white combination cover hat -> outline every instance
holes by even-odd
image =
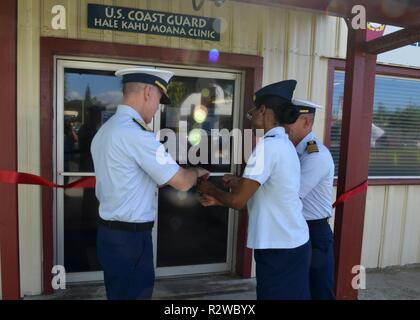
[[[166,70],[152,68],[136,67],[130,67],[128,68],[120,69],[114,74],[117,76],[122,78],[122,82],[125,83],[134,82],[150,84],[154,85],[158,87],[162,93],[162,97],[159,103],[166,104],[172,104],[168,95],[168,86],[174,74],[173,72]]]
[[[301,99],[292,99],[292,106],[293,106],[299,109],[299,111],[301,114],[308,113],[316,113],[314,112],[318,109],[322,109],[322,106],[310,101]]]

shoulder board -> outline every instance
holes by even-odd
[[[311,154],[312,153],[319,152],[318,145],[317,147],[316,141],[312,140],[313,141],[309,141],[308,140],[306,149],[307,153]]]
[[[150,132],[153,132],[145,123],[140,120],[133,118],[133,121],[142,128],[142,130]]]
[[[269,136],[265,136],[264,139],[269,138],[274,138],[275,136],[276,135],[271,135]]]

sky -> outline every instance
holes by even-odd
[[[115,76],[98,75],[86,74],[66,73],[67,98],[71,100],[80,99],[84,99],[87,86],[90,85],[91,95],[93,97],[97,97],[98,99],[106,104],[115,104],[119,102],[121,98],[121,79]]]

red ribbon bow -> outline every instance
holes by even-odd
[[[350,198],[356,195],[366,191],[368,187],[368,182],[366,179],[366,181],[352,189],[344,193],[336,200],[332,206],[334,208],[339,204],[343,203],[349,199]]]
[[[96,181],[95,177],[86,177],[65,185],[59,185],[49,181],[39,176],[30,174],[10,171],[0,171],[0,182],[10,184],[19,184],[38,185],[47,187],[52,188],[63,188],[67,189],[86,188],[95,188]]]

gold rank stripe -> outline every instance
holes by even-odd
[[[146,131],[151,132],[153,132],[153,130],[148,127],[143,121],[133,118],[134,121],[139,125]]]
[[[165,94],[167,94],[167,89],[163,84],[156,80],[155,83],[158,87],[160,87]]]

